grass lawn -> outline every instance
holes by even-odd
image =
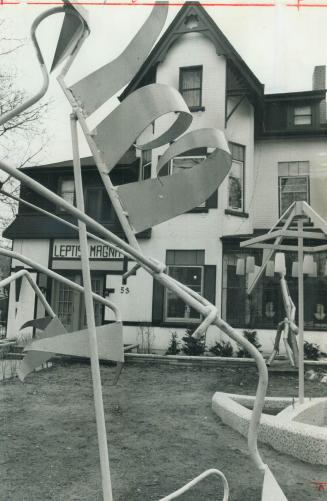
[[[246,439],[223,424],[211,411],[211,398],[215,391],[254,394],[257,378],[255,368],[194,368],[148,365],[144,366],[128,364],[123,371],[117,386],[111,387],[115,369],[109,366],[101,367],[109,443],[114,501],[156,501],[176,489],[207,468],[220,468],[227,477],[231,490],[230,501],[260,501],[261,481],[248,455]],[[53,368],[30,376],[23,385],[17,379],[1,383],[0,390],[2,403],[0,412],[2,437],[0,450],[1,476],[0,501],[96,501],[102,499],[90,369],[89,365],[73,364]],[[325,466],[310,465],[275,451],[267,446],[261,445],[260,450],[290,501],[327,499],[327,492],[319,492],[310,482],[314,480],[327,481],[327,471]],[[297,375],[273,373],[270,378],[268,395],[292,396],[297,394]],[[217,481],[208,479],[190,493],[181,497],[181,501],[214,501],[222,499]],[[327,396],[327,385],[315,382],[306,382],[306,396]]]

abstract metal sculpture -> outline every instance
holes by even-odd
[[[241,243],[241,247],[259,248],[264,249],[263,259],[261,267],[257,269],[252,281],[248,288],[248,293],[250,294],[263,274],[269,262],[276,252],[281,251],[295,251],[298,255],[297,269],[298,283],[298,328],[294,325],[295,308],[288,291],[286,282],[281,277],[281,286],[287,317],[287,321],[293,333],[298,332],[298,357],[299,379],[299,401],[301,405],[304,401],[304,299],[303,294],[304,256],[304,252],[316,253],[327,249],[327,243],[315,246],[304,245],[304,240],[308,241],[316,240],[327,241],[327,223],[305,202],[300,202],[294,202],[285,212],[278,221],[268,233],[248,240]],[[309,219],[313,223],[319,231],[315,232],[304,230],[303,225],[303,219]],[[297,239],[297,245],[291,245],[282,243],[284,239]],[[287,271],[282,269],[280,274],[284,276]],[[291,228],[291,224],[296,224],[297,230]],[[278,225],[285,220],[281,228],[277,229]]]
[[[290,294],[286,278],[285,260],[282,260],[282,266],[278,266],[277,259],[279,256],[284,258],[284,254],[276,253],[276,264],[271,260],[267,261],[265,268],[267,276],[274,276],[275,273],[279,275],[280,288],[285,312],[285,318],[279,323],[275,339],[273,350],[267,361],[267,366],[271,365],[279,351],[280,339],[283,338],[284,343],[287,356],[292,366],[298,365],[298,349],[295,336],[298,331],[295,320],[296,309]],[[237,260],[236,275],[244,275],[249,268],[248,277],[248,289],[251,289],[253,281],[255,280],[257,273],[259,273],[260,267],[255,265],[253,257],[248,257],[245,262],[244,257]],[[265,257],[268,251],[265,247],[263,250],[263,262],[266,262]],[[250,262],[252,266],[247,265]]]
[[[51,70],[65,62],[57,79],[72,108],[71,123],[75,183],[77,206],[73,206],[23,173],[2,162],[0,168],[30,188],[65,210],[69,214],[77,218],[81,256],[95,407],[102,479],[103,496],[106,501],[112,501],[112,492],[98,357],[97,331],[95,327],[87,243],[88,233],[87,228],[93,231],[91,237],[113,245],[136,262],[136,267],[142,267],[157,280],[198,312],[204,319],[193,336],[200,336],[212,323],[251,353],[258,366],[259,380],[256,397],[248,434],[248,444],[251,456],[259,470],[264,474],[264,486],[274,486],[281,492],[269,469],[262,460],[257,448],[257,432],[267,387],[267,369],[261,354],[247,341],[217,315],[217,309],[201,296],[165,273],[165,265],[145,256],[140,250],[135,233],[183,213],[205,201],[223,181],[231,166],[231,156],[223,133],[214,129],[186,132],[192,120],[192,116],[180,94],[174,89],[164,85],[154,84],[145,86],[131,94],[93,130],[89,129],[87,118],[128,82],[142,64],[164,25],[168,7],[166,2],[157,2],[148,20],[122,54],[117,58],[70,87],[67,86],[64,79],[89,32],[86,15],[79,6],[74,7],[66,0],[64,6],[54,8],[40,15],[32,25],[32,38],[42,71],[43,81],[40,91],[30,100],[12,112],[0,118],[0,123],[4,123],[10,118],[35,102],[46,92],[49,78],[35,34],[36,29],[42,20],[51,15],[64,11],[65,15]],[[197,146],[206,146],[215,150],[203,162],[184,172],[116,187],[112,184],[109,174],[126,151],[136,142],[138,137],[153,121],[169,113],[177,114],[177,118],[167,130],[143,144],[137,144],[138,148],[148,150],[176,141],[165,152],[158,166],[158,171],[174,156]],[[77,133],[77,121],[82,129],[111,202],[127,238],[127,243],[85,214]],[[175,499],[209,475],[222,476],[225,488],[224,500],[228,500],[228,484],[222,473],[217,470],[208,470],[191,482],[162,500]],[[64,340],[63,336],[71,335],[56,332],[54,336],[33,341],[35,352],[46,350],[57,350],[58,340]],[[10,251],[0,250],[2,254],[11,255],[39,270],[39,265]],[[46,274],[55,278],[55,273],[47,269]],[[85,340],[85,332],[74,335]],[[116,333],[119,338],[121,332],[119,328]]]

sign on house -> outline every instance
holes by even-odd
[[[91,270],[109,270],[118,272],[123,271],[124,263],[124,256],[117,250],[108,245],[89,240],[88,245]],[[80,245],[78,240],[61,240],[57,239],[53,241],[52,252],[52,269],[59,269],[72,270],[81,268],[80,251]]]

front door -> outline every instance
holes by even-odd
[[[53,290],[53,307],[60,320],[69,333],[71,332],[85,328],[87,323],[86,319],[84,297],[81,293],[72,289],[67,285],[57,281],[54,281]],[[104,285],[104,275],[92,274],[92,290],[103,297]],[[94,302],[95,321],[96,325],[101,325],[103,320],[103,306],[99,302]],[[66,277],[78,284],[81,284],[82,278],[80,273],[71,274],[65,273]]]

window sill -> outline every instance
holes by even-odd
[[[187,214],[200,213],[207,213],[209,212],[209,208],[205,207],[196,207],[187,212]]]
[[[203,106],[193,106],[189,107],[189,109],[192,113],[193,112],[205,111],[205,107]]]
[[[201,322],[201,320],[188,321],[188,323],[186,320],[182,321],[165,321],[165,320],[159,323],[158,326],[162,327],[171,328],[181,328],[183,329],[192,328],[196,329],[197,327]]]
[[[244,218],[249,218],[249,214],[246,212],[233,210],[231,209],[225,209],[225,214],[234,216]]]

